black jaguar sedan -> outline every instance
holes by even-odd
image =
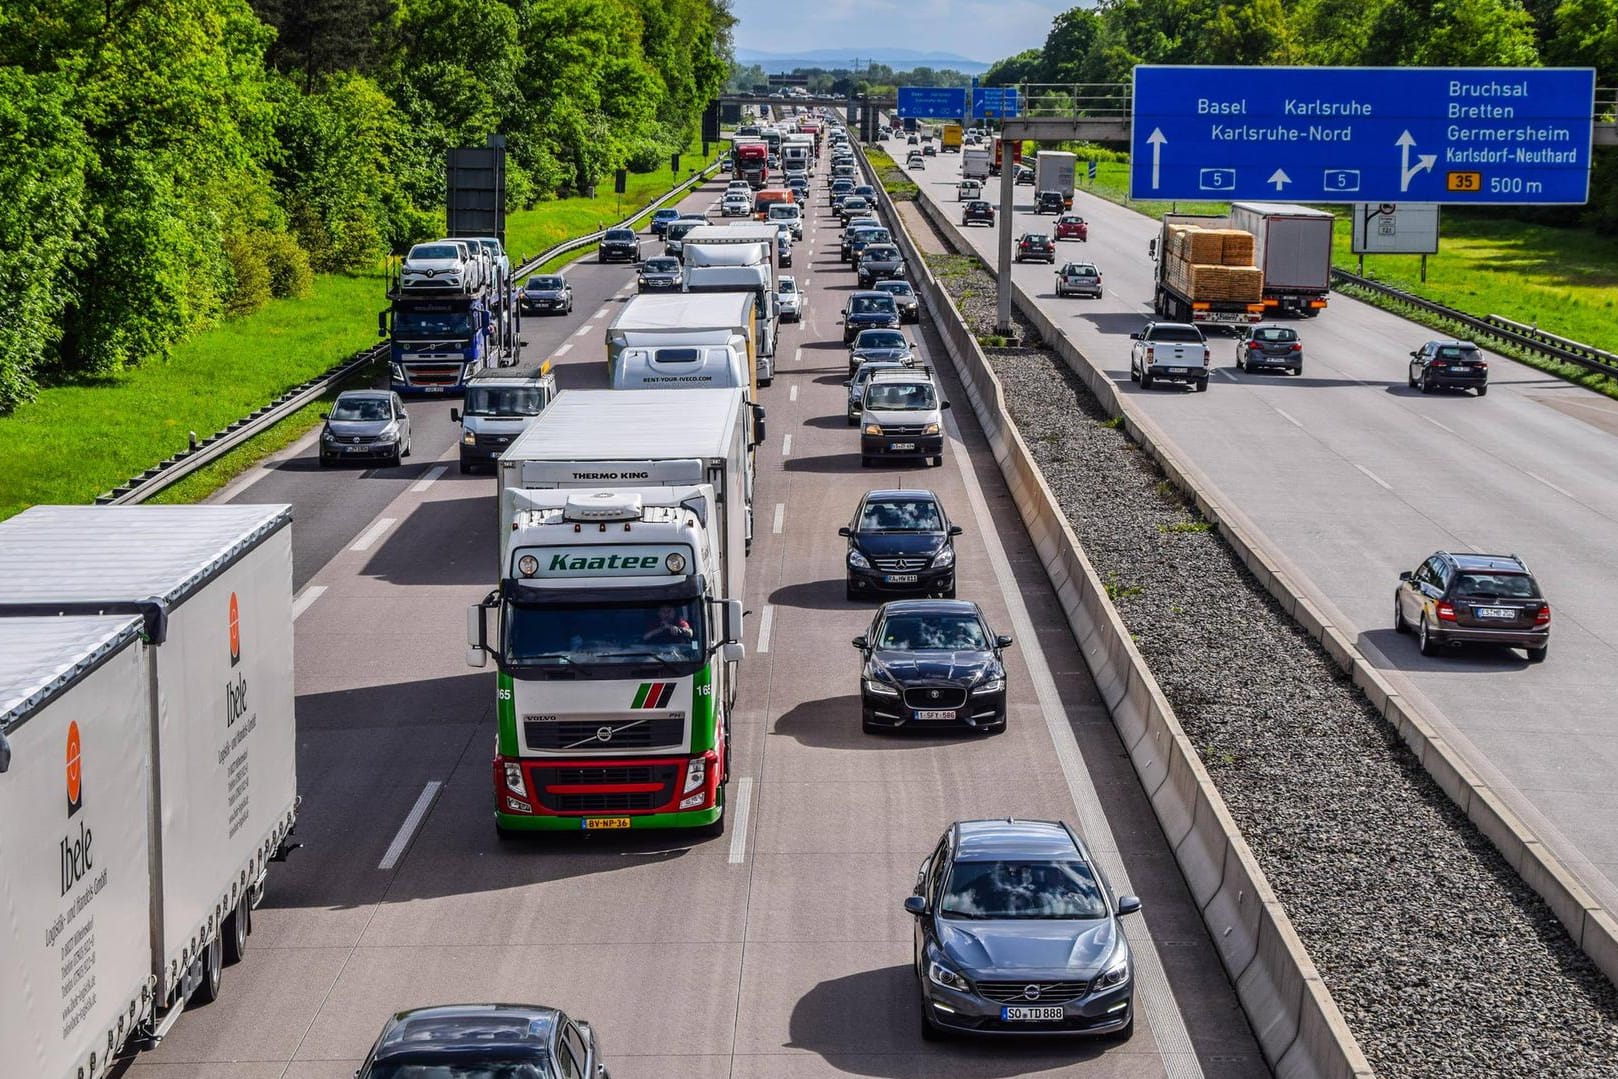
[[[1010,636],[993,634],[977,604],[958,600],[910,599],[887,602],[879,609],[867,633],[851,642],[864,658],[861,676],[862,726],[866,732],[920,729],[964,729],[993,733],[1006,729],[1006,675],[1001,653],[1013,643]]]

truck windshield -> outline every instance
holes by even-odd
[[[470,337],[473,330],[469,312],[426,312],[404,311],[394,314],[394,334],[399,337],[444,337],[463,338]]]
[[[689,673],[702,664],[707,653],[706,628],[700,599],[656,602],[631,602],[584,607],[553,604],[507,603],[505,610],[505,661],[510,666],[558,669],[634,668],[650,665],[664,667],[671,673]]]
[[[541,411],[542,404],[540,391],[533,387],[512,386],[500,387],[472,386],[467,388],[465,396],[465,413],[469,415],[492,416],[534,416]]]

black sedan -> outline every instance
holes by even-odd
[[[356,1075],[357,1079],[410,1079],[427,1076],[521,1076],[534,1079],[610,1079],[590,1024],[573,1020],[555,1008],[515,1004],[463,1004],[420,1008],[395,1014],[386,1023],[378,1039]]]
[[[937,599],[891,600],[879,609],[867,634],[852,640],[864,659],[861,677],[862,727],[865,731],[924,729],[968,729],[983,732],[1004,731],[1006,723],[1006,673],[1000,656],[1013,639],[992,633],[978,605],[968,601]]]
[[[641,263],[637,277],[637,291],[642,292],[676,292],[680,290],[682,282],[682,273],[680,260],[670,256],[655,256]]]
[[[626,228],[612,228],[605,232],[598,246],[598,262],[617,261],[640,262],[640,249],[638,236],[633,229]]]
[[[1037,214],[1054,213],[1060,215],[1067,209],[1067,204],[1061,192],[1056,190],[1047,190],[1037,193],[1035,210]]]
[[[859,502],[850,525],[839,529],[839,535],[848,539],[846,595],[849,600],[892,593],[923,593],[953,599],[956,590],[954,536],[962,534],[962,527],[950,524],[938,497],[928,490],[875,490],[867,493]]]
[[[963,209],[962,222],[963,226],[977,223],[991,226],[995,225],[995,209],[988,201],[979,199],[968,202]]]
[[[877,281],[873,287],[877,290],[887,292],[892,295],[899,310],[902,323],[919,323],[919,299],[908,281],[893,279]]]
[[[1019,238],[1015,251],[1014,260],[1019,261],[1043,260],[1054,264],[1056,259],[1056,245],[1049,235],[1042,233],[1028,233]]]
[[[919,869],[913,893],[903,903],[914,919],[914,959],[921,999],[921,1035],[928,1041],[954,1031],[1001,1035],[1105,1035],[1128,1039],[1134,1027],[1134,975],[1132,954],[1120,918],[1141,909],[1138,897],[1116,894],[1083,840],[1063,822],[1008,819],[954,822]]]
[[[572,312],[573,296],[571,286],[562,274],[536,274],[527,279],[519,294],[519,306],[522,313],[547,313],[566,314]]]

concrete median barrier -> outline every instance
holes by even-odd
[[[947,345],[947,350],[1102,697],[1106,703],[1224,965],[1271,1066],[1282,1076],[1368,1079],[1373,1073],[1152,673],[1141,656],[1010,417],[993,368],[905,229],[891,200],[879,189],[879,198],[914,274],[913,282]],[[1082,360],[1065,336],[1020,295],[1024,315],[1115,415],[1123,405],[1110,378]],[[917,206],[947,243],[963,254],[972,251],[948,216],[923,195]],[[1169,475],[1189,482],[1175,467]]]

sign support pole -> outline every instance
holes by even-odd
[[[1002,135],[1002,166],[1000,172],[1001,195],[998,226],[997,295],[996,334],[1009,336],[1012,332],[1011,276],[1012,272],[1012,229],[1014,210],[1015,167],[1009,139]]]

